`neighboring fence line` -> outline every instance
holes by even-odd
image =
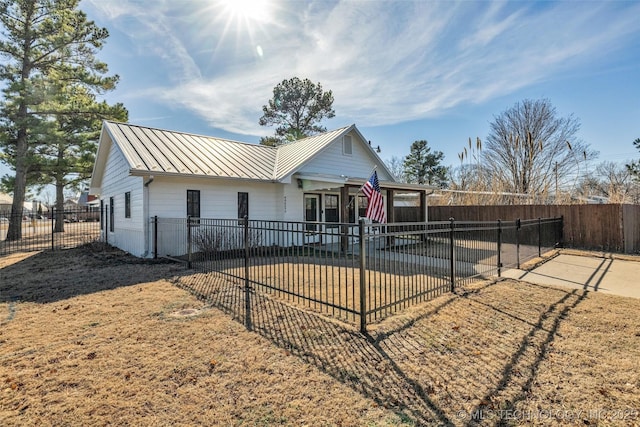
[[[559,245],[562,238],[562,218],[507,221],[467,222],[451,221],[420,223],[369,224],[319,223],[233,219],[229,220],[196,218],[156,218],[152,219],[152,246],[156,256],[179,257],[197,271],[223,276],[245,288],[247,304],[252,290],[264,291],[342,319],[359,324],[362,331],[366,331],[366,325],[417,303],[435,298],[481,276],[500,275],[503,268],[514,267]],[[206,287],[197,292],[206,297]]]
[[[43,250],[52,250],[72,248],[98,239],[100,235],[100,211],[83,209],[73,210],[67,209],[60,211],[54,210],[41,214],[21,214],[15,216],[16,224],[20,224],[21,237],[17,239],[8,239],[9,226],[12,218],[9,214],[0,215],[0,256],[16,252],[23,252]],[[56,220],[61,223],[56,228]]]
[[[505,220],[513,220],[517,218],[564,217],[564,247],[625,253],[640,253],[640,205],[620,204],[581,204],[579,205],[522,205],[442,206],[428,206],[428,221],[439,221],[453,217],[459,220],[470,221],[487,221],[499,218]],[[417,208],[404,208],[403,218],[409,218],[418,214]],[[407,210],[413,209],[413,215]]]

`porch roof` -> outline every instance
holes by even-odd
[[[315,183],[307,187],[310,189],[335,188],[346,187],[362,187],[368,179],[360,178],[352,178],[347,176],[343,176],[309,173],[294,174],[294,178]],[[397,190],[415,192],[425,192],[430,195],[438,188],[421,184],[402,183],[391,181],[379,181],[381,190]]]

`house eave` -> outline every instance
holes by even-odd
[[[256,177],[235,177],[211,175],[184,173],[160,171],[155,171],[144,169],[130,169],[129,172],[130,176],[148,177],[151,176],[157,177],[159,176],[187,178],[193,179],[194,178],[198,179],[221,180],[246,181],[269,183],[280,183],[276,180]]]

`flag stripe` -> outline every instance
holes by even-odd
[[[374,170],[373,174],[370,178],[364,185],[362,189],[363,192],[368,199],[368,205],[366,215],[367,218],[382,223],[386,223],[386,213],[384,207],[384,202],[379,185],[377,174]]]

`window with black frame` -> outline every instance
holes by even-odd
[[[131,194],[130,192],[126,192],[125,195],[125,218],[131,218]]]
[[[339,196],[337,195],[327,194],[329,195],[325,195],[325,222],[330,223],[338,223],[340,219],[339,218]]]
[[[355,206],[355,196],[351,195],[349,196],[348,209],[348,222],[351,223],[356,223],[355,212],[356,207]]]
[[[201,204],[200,195],[200,190],[187,190],[187,216],[189,217],[200,218],[201,211],[200,210],[200,202]]]
[[[248,193],[246,192],[238,192],[238,218],[241,219],[249,216],[249,200]]]
[[[358,198],[358,214],[359,218],[364,218],[366,215],[367,210],[368,206],[368,201],[367,197],[363,195],[359,195]]]
[[[112,195],[109,200],[109,226],[110,232],[114,232],[114,217],[115,219],[114,210],[114,198]]]

